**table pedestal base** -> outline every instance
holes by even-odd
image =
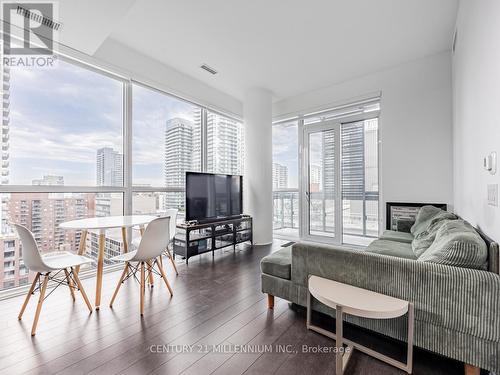
[[[336,311],[336,333],[331,332],[311,323],[311,294],[308,290],[307,301],[307,320],[306,325],[307,329],[312,330],[323,335],[336,340],[336,375],[342,375],[345,369],[353,351],[356,349],[366,354],[411,374],[413,365],[413,343],[414,321],[414,308],[413,303],[409,303],[408,310],[408,334],[407,341],[408,345],[407,352],[407,363],[401,362],[367,347],[343,337],[343,315],[342,306],[337,306]],[[345,343],[348,348],[343,348]]]

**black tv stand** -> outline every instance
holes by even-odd
[[[215,250],[224,248],[232,245],[234,251],[236,248],[236,244],[247,242],[253,243],[253,227],[252,218],[246,214],[241,216],[222,219],[220,218],[201,223],[189,222],[177,225],[177,232],[174,239],[174,254],[185,258],[187,264],[190,257],[210,252],[214,258]]]

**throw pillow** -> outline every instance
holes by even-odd
[[[482,269],[486,269],[487,259],[487,247],[485,242],[469,223],[462,220],[450,220],[441,225],[436,234],[435,239],[431,246],[417,259],[417,261],[430,262],[466,268]]]

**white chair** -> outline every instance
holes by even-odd
[[[145,274],[150,272],[158,274],[164,281],[172,297],[173,293],[160,262],[159,259],[170,241],[169,228],[170,217],[161,217],[150,222],[146,228],[142,236],[139,244],[137,250],[131,251],[112,258],[111,260],[125,262],[125,266],[110,303],[111,308],[114,301],[123,282],[132,277],[136,278],[135,274],[140,270],[140,314],[144,315]],[[159,273],[154,269],[155,265]]]
[[[170,220],[168,226],[170,238],[169,243],[165,250],[165,255],[169,258],[172,265],[177,276],[178,275],[178,271],[176,267],[175,261],[169,249],[170,244],[173,248],[173,242],[175,237],[177,224],[177,219],[178,209],[167,209],[164,217],[170,217]],[[137,249],[142,238],[138,237],[132,240],[132,245]],[[161,256],[159,260],[162,267],[163,265]]]
[[[39,251],[37,244],[30,230],[19,224],[11,224],[18,232],[22,244],[24,265],[33,272],[36,272],[35,278],[31,286],[18,316],[20,321],[32,294],[37,290],[41,290],[32,327],[31,336],[35,335],[41,309],[43,304],[48,283],[49,280],[54,281],[56,284],[50,294],[59,286],[65,283],[69,288],[72,299],[75,300],[74,291],[75,288],[79,290],[90,312],[92,313],[92,306],[89,301],[82,285],[74,268],[92,262],[91,258],[66,252],[55,251],[42,256]],[[64,271],[64,277],[58,275]],[[43,276],[43,282],[39,282]]]

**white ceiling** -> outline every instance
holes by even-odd
[[[247,88],[262,87],[272,90],[275,100],[293,96],[416,59],[450,49],[457,9],[458,0],[232,0],[161,0],[93,1],[95,6],[71,12],[64,9],[81,2],[63,0],[61,15],[65,30],[69,26],[67,17],[72,14],[71,22],[89,23],[98,14],[97,21],[92,28],[100,38],[93,34],[90,45],[87,39],[85,52],[93,53],[107,38],[113,39],[178,70],[240,99]],[[198,67],[204,62],[220,71],[214,77]],[[85,9],[89,9],[90,15],[84,18]],[[103,7],[104,2],[113,5]]]

